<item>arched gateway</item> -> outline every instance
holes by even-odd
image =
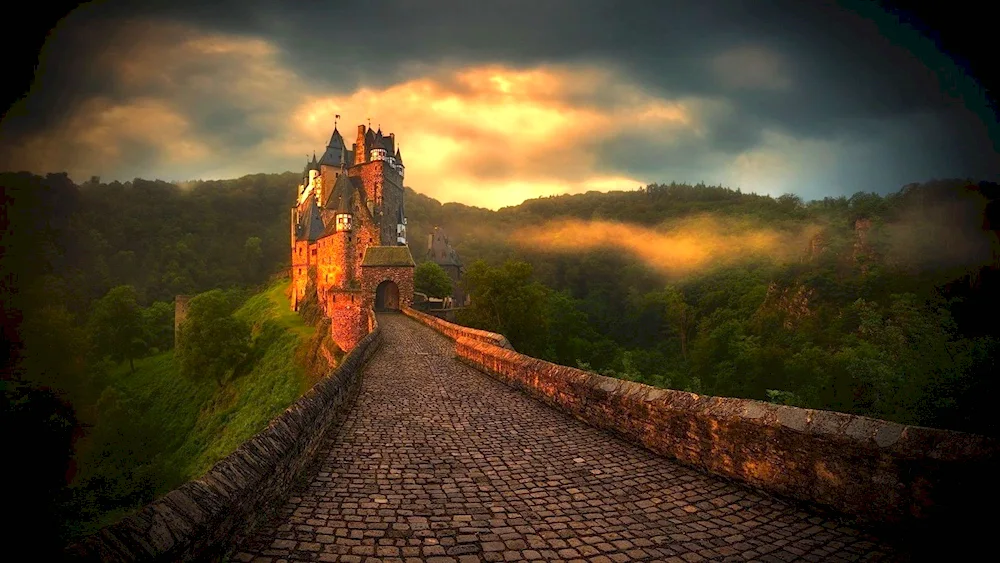
[[[376,312],[391,311],[398,311],[400,308],[400,295],[398,286],[393,280],[384,280],[377,286],[376,290],[374,308]]]
[[[413,282],[414,262],[407,246],[372,246],[367,248],[361,265],[362,273],[362,291],[365,301],[364,309],[371,308],[378,312],[398,311],[411,305],[413,300]]]

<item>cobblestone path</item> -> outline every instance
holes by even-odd
[[[340,430],[321,448],[318,474],[286,504],[277,520],[250,539],[235,559],[241,561],[585,561],[589,562],[636,561],[891,561],[906,560],[855,529],[666,460],[559,413],[454,360],[452,342],[405,316],[380,315],[385,342],[366,368],[359,401]]]

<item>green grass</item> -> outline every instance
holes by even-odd
[[[73,482],[84,508],[75,527],[78,535],[89,533],[136,510],[155,496],[159,496],[200,475],[262,429],[316,382],[301,358],[317,330],[303,323],[298,314],[292,311],[286,293],[289,283],[284,279],[249,299],[235,314],[253,325],[253,354],[256,359],[249,372],[220,386],[211,377],[197,382],[179,375],[172,351],[135,361],[136,373],[130,373],[127,364],[118,366],[108,373],[104,395],[97,408],[97,422],[79,448],[78,473]],[[113,500],[107,500],[107,490],[110,484]]]

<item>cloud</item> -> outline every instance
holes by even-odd
[[[749,19],[740,10],[659,3],[650,7],[564,0],[543,3],[515,0],[499,8],[448,0],[435,0],[417,8],[406,2],[379,1],[304,9],[260,0],[190,5],[183,0],[141,2],[88,4],[52,34],[35,87],[20,108],[0,124],[0,166],[45,172],[65,168],[72,176],[206,178],[300,169],[304,155],[323,150],[336,114],[342,114],[341,129],[350,144],[356,123],[368,123],[396,133],[407,167],[407,185],[434,197],[494,208],[518,203],[522,198],[670,181],[720,183],[777,195],[788,190],[810,198],[861,190],[891,191],[906,183],[965,171],[988,178],[1000,170],[990,133],[959,105],[944,106],[934,71],[879,36],[878,29],[831,6],[805,8],[803,3],[762,7]]]
[[[107,98],[95,97],[80,105],[77,111],[61,126],[24,138],[13,150],[6,152],[0,164],[10,168],[19,167],[37,171],[67,170],[77,178],[83,178],[116,168],[128,161],[132,166],[157,163],[185,165],[212,155],[212,150],[193,133],[188,118],[163,101],[149,98],[138,98],[125,103],[119,103]]]
[[[712,68],[721,83],[728,87],[743,89],[752,89],[782,91],[792,87],[792,81],[786,68],[787,62],[779,53],[761,46],[746,46],[727,50],[714,57],[711,62]]]
[[[113,49],[98,49],[89,62],[94,72],[106,78],[106,93],[90,95],[76,101],[60,121],[44,129],[20,136],[7,120],[0,128],[0,140],[6,149],[0,152],[0,166],[38,171],[66,170],[75,178],[99,175],[110,177],[156,176],[182,179],[172,172],[241,169],[231,163],[272,159],[265,147],[273,132],[284,124],[292,102],[304,86],[297,76],[280,65],[277,49],[269,42],[256,38],[208,32],[176,23],[135,20],[123,24],[81,32],[86,36],[101,35]],[[252,171],[243,166],[238,175]]]
[[[407,167],[407,184],[434,196],[492,208],[519,202],[519,198],[585,191],[617,182],[619,188],[633,189],[643,181],[624,173],[600,169],[597,153],[600,143],[633,132],[656,136],[666,143],[705,136],[706,118],[715,108],[711,100],[658,98],[626,83],[609,70],[592,67],[548,66],[525,69],[491,65],[453,70],[439,76],[408,81],[381,90],[363,89],[346,96],[314,96],[301,104],[293,119],[294,125],[285,138],[285,153],[299,153],[318,140],[327,138],[335,113],[357,122],[370,115],[378,117],[371,125],[395,132]],[[592,96],[604,84],[614,85],[614,96]],[[349,143],[355,133],[346,132]]]

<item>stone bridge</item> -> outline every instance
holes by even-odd
[[[760,462],[764,475],[739,474],[730,467],[701,462],[677,450],[685,439],[674,435],[663,444],[649,437],[649,427],[638,432],[614,422],[595,422],[594,408],[606,411],[615,391],[581,398],[571,385],[552,385],[559,373],[540,374],[537,365],[520,381],[503,358],[517,356],[499,335],[461,328],[410,311],[406,314],[379,314],[376,328],[332,378],[343,382],[308,396],[295,418],[283,417],[199,480],[188,484],[78,548],[77,555],[104,560],[228,558],[248,562],[339,561],[576,561],[599,562],[650,561],[917,561],[931,546],[946,545],[953,555],[960,546],[927,542],[915,547],[910,537],[876,526],[858,503],[883,511],[888,522],[914,512],[915,497],[896,482],[887,483],[889,502],[837,474],[838,453],[830,453],[829,470],[835,483],[824,488],[811,480],[799,489],[783,481],[802,479],[793,454],[780,475],[767,474],[768,453],[749,437],[744,445]],[[994,443],[981,437],[934,431],[934,464],[909,463],[907,486],[953,462],[979,476],[981,459],[993,464]],[[762,415],[755,419],[760,435],[782,448],[783,431],[805,433],[777,407],[779,421]],[[906,441],[911,427],[866,426],[872,449]],[[621,402],[617,419],[657,419],[653,410],[629,412]],[[891,481],[868,466],[856,471],[870,481]],[[347,376],[355,371],[359,385],[352,390]],[[884,467],[893,462],[877,459],[866,464]],[[856,458],[858,454],[842,443],[837,447]],[[714,450],[699,455],[724,456]],[[645,402],[658,392],[646,391]]]

